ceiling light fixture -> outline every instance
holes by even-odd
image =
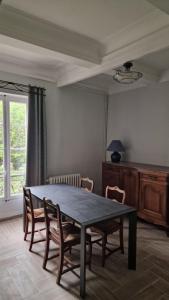
[[[113,78],[116,82],[124,84],[129,84],[133,83],[141,78],[144,75],[140,72],[139,72],[131,70],[132,66],[133,66],[132,62],[128,62],[124,63],[122,68],[121,69],[117,69],[115,75],[114,73]]]

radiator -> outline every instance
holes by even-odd
[[[80,174],[67,174],[69,175],[65,175],[53,176],[49,177],[47,181],[50,184],[57,184],[62,183],[75,186],[78,187],[80,187],[81,183],[81,178]]]

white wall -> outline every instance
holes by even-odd
[[[47,171],[48,175],[62,174],[74,172],[79,172],[84,176],[88,176],[94,179],[96,189],[97,193],[101,191],[101,165],[104,158],[105,144],[105,96],[88,89],[73,87],[73,86],[61,89],[58,89],[55,84],[39,80],[35,80],[28,78],[2,72],[0,72],[0,79],[26,84],[34,84],[46,88],[46,102],[47,124]],[[5,203],[5,211],[3,208],[1,203],[0,207],[0,218],[16,214],[21,211],[21,203],[19,200],[15,210],[15,205],[9,203]]]
[[[55,89],[55,98],[51,95],[50,100],[47,104],[48,128],[48,175],[76,172],[79,172],[83,175],[92,177],[96,184],[96,189],[100,191],[101,185],[101,163],[104,157],[105,134],[105,116],[104,107],[105,105],[103,96],[86,89],[68,87],[61,90]],[[52,92],[51,88],[48,92]]]
[[[113,95],[109,99],[108,128],[108,142],[113,139],[120,139],[124,144],[127,149],[127,160],[137,162],[164,165],[169,165],[169,82],[155,85]]]

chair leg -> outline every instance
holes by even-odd
[[[47,260],[48,260],[49,251],[49,247],[50,241],[49,237],[46,237],[46,238],[45,253],[43,263],[43,269],[46,269]]]
[[[29,250],[30,252],[32,249],[32,248],[34,237],[35,224],[33,220],[32,221],[32,225],[31,238]]]
[[[27,235],[28,233],[29,221],[27,217],[26,216],[25,221],[24,232],[25,230],[24,237],[24,241],[26,241]]]
[[[92,243],[90,240],[89,245],[89,270],[91,270],[92,256]]]
[[[107,236],[104,235],[102,241],[102,267],[106,266],[105,265],[105,262],[106,250]]]
[[[60,285],[60,282],[63,269],[64,255],[64,250],[62,249],[60,249],[59,260],[58,272],[57,277],[56,283],[59,285]]]
[[[121,253],[124,254],[124,246],[123,233],[123,225],[121,225],[120,228],[119,232],[120,244]]]
[[[23,231],[25,234],[26,221],[27,215],[26,214],[25,203],[23,206]]]

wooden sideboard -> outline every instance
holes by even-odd
[[[103,196],[105,193],[105,189],[107,185],[114,186],[116,185],[125,190],[126,194],[126,204],[133,207],[137,208],[138,214],[139,217],[151,223],[157,224],[169,229],[169,210],[168,206],[169,200],[169,167],[158,166],[138,163],[126,162],[115,163],[109,162],[104,162],[102,166],[102,174],[103,192]]]

